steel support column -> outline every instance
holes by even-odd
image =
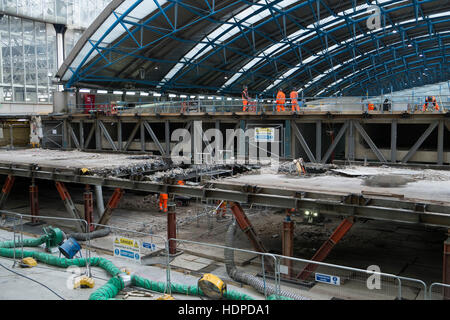
[[[323,244],[311,259],[311,260],[320,262],[324,260],[328,255],[336,244],[341,240],[350,229],[354,223],[354,219],[351,217],[343,220],[330,237]],[[305,267],[296,277],[302,280],[306,280],[312,272],[314,272],[319,265],[312,263],[308,263]]]
[[[320,120],[316,121],[316,161],[319,162],[321,161],[322,149],[322,122],[323,121]]]
[[[169,120],[166,120],[165,123],[165,145],[166,143],[165,151],[165,155],[166,157],[170,157],[171,150],[170,149],[170,124]]]
[[[438,133],[437,152],[437,163],[438,165],[442,165],[443,164],[444,156],[444,121],[442,120],[440,120],[438,126]]]
[[[352,161],[356,160],[355,159],[355,141],[354,126],[352,120],[349,124],[348,133],[348,159]]]
[[[167,239],[176,239],[176,218],[175,205],[173,204],[169,204],[168,206],[167,219]],[[169,254],[176,254],[176,241],[170,240],[169,241]]]
[[[397,120],[393,120],[391,123],[391,161],[392,163],[396,163],[397,159],[397,125],[398,121]]]
[[[107,225],[109,221],[113,211],[118,205],[123,195],[124,191],[120,188],[116,188],[107,205],[104,212],[99,220],[98,224],[105,225]],[[96,230],[97,229],[100,229],[104,227],[97,226]]]
[[[380,162],[386,163],[387,162],[384,156],[378,148],[364,129],[359,122],[355,121],[350,121],[350,126],[353,124],[357,130],[358,131],[369,146]]]
[[[122,120],[118,120],[117,125],[117,130],[118,146],[118,150],[121,151],[122,151],[123,147],[122,134]]]
[[[334,150],[339,142],[346,131],[348,127],[348,122],[345,122],[342,126],[333,142],[329,147],[327,151],[322,159],[321,163],[324,164],[326,163],[331,154]]]
[[[291,151],[291,121],[289,120],[285,120],[285,124],[284,143],[284,156],[286,159],[291,157],[292,156]]]
[[[316,162],[316,159],[310,149],[305,139],[298,128],[297,124],[293,121],[291,121],[291,125],[295,135],[300,143],[303,149],[307,155],[309,159],[310,162]]]

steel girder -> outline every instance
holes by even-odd
[[[267,96],[271,96],[278,86],[304,86],[309,83],[304,95],[330,95],[337,92],[355,95],[364,95],[369,91],[375,94],[390,83],[397,91],[422,83],[433,83],[448,79],[448,61],[446,52],[450,38],[445,31],[450,24],[450,3],[440,0],[427,0],[407,2],[391,1],[382,1],[379,5],[382,23],[390,28],[376,32],[368,32],[364,25],[367,19],[369,1],[333,2],[318,0],[296,1],[286,2],[281,0],[256,2],[241,0],[234,0],[218,3],[208,0],[197,2],[169,0],[162,6],[155,0],[158,9],[139,21],[130,14],[143,2],[153,0],[136,0],[123,14],[114,9],[111,15],[113,21],[100,38],[85,41],[90,45],[88,53],[78,58],[81,62],[57,73],[72,72],[70,78],[65,84],[66,88],[80,84],[98,83],[114,87],[123,86],[127,83],[137,87],[154,87],[163,91],[192,89],[226,93],[238,93],[243,83],[259,93],[278,80],[276,85],[266,91]],[[198,45],[203,46],[194,56],[181,58],[152,56],[151,49],[168,40],[172,42],[175,50],[178,42],[189,48]],[[163,73],[159,79],[139,79],[136,67],[140,64],[149,67],[159,66],[166,70],[180,63],[180,67],[168,80]],[[212,38],[189,33],[190,29],[202,24],[210,24],[209,30],[223,26],[223,32],[215,32]],[[103,42],[117,26],[123,29],[123,34],[115,41],[108,43]],[[231,19],[251,6],[256,8],[244,19]],[[241,75],[227,87],[223,87],[226,79],[237,73]],[[428,67],[431,80],[424,81],[420,75]],[[305,11],[313,13],[303,20],[299,15]],[[248,70],[242,70],[243,66],[258,59]],[[238,32],[229,37],[230,28],[238,28]],[[273,45],[280,47],[269,53],[264,52]],[[283,74],[292,69],[295,71],[283,78]],[[398,76],[410,80],[406,82],[398,81]],[[148,34],[153,35],[151,41],[145,41]],[[187,14],[193,15],[191,19],[184,19]],[[293,37],[300,30],[304,31]]]

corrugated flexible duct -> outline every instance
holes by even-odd
[[[271,295],[276,294],[276,289],[274,285],[266,283],[264,287],[264,281],[257,277],[244,272],[238,270],[235,265],[234,260],[234,250],[230,249],[224,249],[224,255],[227,273],[234,280],[238,282],[244,283],[254,288],[260,293],[264,294],[264,288],[265,286],[267,295]],[[226,235],[226,246],[232,248],[234,244],[234,240],[236,228],[236,222],[234,219],[228,228]],[[309,298],[284,290],[280,290],[280,295],[286,297],[291,298],[295,300],[310,300]]]

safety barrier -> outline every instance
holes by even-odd
[[[369,300],[410,299],[427,299],[427,284],[421,280],[380,272],[378,266],[370,266],[367,270],[326,263],[303,259],[290,257],[275,254],[282,277],[286,282],[296,283],[304,288],[313,287],[310,291],[328,295],[333,299],[365,299]]]
[[[90,226],[97,228],[107,228],[111,230],[112,236],[111,249],[114,255],[119,257],[123,257],[129,261],[133,260],[135,262],[145,265],[145,259],[148,255],[152,255],[156,252],[162,252],[165,258],[166,278],[166,293],[171,294],[171,281],[170,258],[167,239],[161,236],[125,228],[108,225],[104,225],[95,223],[91,223]],[[154,240],[158,239],[162,244]],[[129,237],[133,237],[133,239],[129,239]],[[113,251],[117,249],[117,253]],[[135,256],[136,252],[139,256]],[[130,256],[134,253],[134,257]],[[95,245],[95,240],[92,241]]]
[[[448,284],[439,283],[435,282],[436,283],[432,283],[429,287],[428,298],[430,300],[450,300],[450,285]]]
[[[0,214],[5,216],[9,216],[13,217],[13,229],[14,245],[14,249],[17,249],[16,242],[20,241],[21,245],[21,250],[22,254],[19,260],[23,258],[23,232],[24,234],[23,225],[23,220],[30,220],[38,218],[33,215],[23,214],[9,211],[5,210],[0,210]],[[85,247],[86,269],[86,275],[91,277],[91,268],[90,264],[91,252],[91,244],[90,239],[89,226],[86,220],[81,219],[67,218],[47,216],[38,215],[39,220],[66,221],[77,224],[81,224],[84,225],[84,230],[86,231],[87,239]],[[14,262],[13,267],[18,263],[17,259],[15,255],[15,250],[14,251]],[[16,225],[16,221],[19,221],[19,226]],[[17,233],[19,234],[17,238]]]
[[[280,296],[280,279],[275,256],[269,253],[263,253],[250,250],[235,248],[214,244],[181,239],[174,239],[172,238],[167,240],[174,242],[179,250],[188,254],[197,255],[201,252],[200,256],[207,257],[208,255],[208,250],[215,249],[231,250],[234,254],[239,253],[240,264],[248,264],[252,261],[252,273],[261,273],[260,277],[263,284],[263,291],[262,293],[266,299],[271,295],[268,291],[269,281],[275,289],[273,294],[276,296]],[[214,260],[210,260],[211,264],[207,265],[203,268],[196,270],[189,269],[192,274],[198,273],[199,277],[201,273],[203,273],[202,269],[207,268],[208,272],[216,275],[223,280],[230,282],[235,281],[227,273],[226,261],[222,262],[218,262],[217,256]],[[209,260],[210,259],[200,257],[200,258],[185,262],[184,268],[192,266],[191,268],[200,267],[205,264],[205,259]],[[270,281],[266,276],[270,268],[275,268],[273,281]],[[196,260],[204,262],[204,263],[196,262]],[[177,262],[182,264],[182,261]],[[172,261],[172,268],[174,264]],[[197,248],[192,247],[197,246]]]

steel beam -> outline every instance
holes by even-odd
[[[118,150],[114,142],[108,132],[106,128],[101,120],[99,120],[98,123],[100,127],[101,131],[103,134],[103,135],[107,140],[111,146],[114,151],[118,151]]]
[[[341,240],[350,229],[354,222],[353,218],[348,218],[343,220],[330,237],[323,244],[310,260],[319,262],[323,261],[328,255],[336,244]],[[312,273],[317,269],[318,265],[314,263],[308,263],[304,268],[296,277],[302,280],[306,280],[310,275]]]
[[[68,123],[68,130],[69,130],[72,141],[75,143],[76,148],[81,149],[81,146],[71,124],[72,123]]]
[[[98,224],[105,225],[107,225],[111,217],[113,211],[118,205],[123,195],[124,191],[120,188],[116,188],[109,201],[105,209],[105,210],[99,220]],[[97,230],[102,228],[104,227],[98,226],[97,225]]]
[[[284,156],[286,159],[291,157],[292,156],[291,151],[291,121],[289,120],[285,120],[285,124],[284,143]]]
[[[96,150],[102,150],[102,142],[101,135],[100,120],[96,119],[94,124],[95,128],[95,134]]]
[[[154,132],[151,127],[147,121],[143,121],[143,124],[145,128],[150,135],[154,143],[156,144],[159,151],[162,156],[163,156],[167,153],[166,152],[162,146]]]
[[[330,146],[322,159],[321,163],[324,164],[326,163],[332,152],[333,152],[337,145],[340,141],[342,137],[345,133],[348,127],[348,122],[345,122],[342,126],[336,137],[333,142]]]
[[[421,136],[412,147],[404,157],[401,162],[404,163],[408,162],[414,155],[418,149],[423,143],[425,140],[438,125],[439,121],[432,122],[429,126]]]
[[[140,137],[141,151],[145,151],[146,150],[145,143],[146,139],[145,141],[145,132],[144,121],[142,121],[140,127]]]
[[[312,162],[316,162],[316,159],[310,149],[306,141],[298,128],[296,122],[291,120],[290,123],[295,135],[299,141],[303,149],[306,153],[311,163]]]
[[[134,139],[135,136],[137,132],[141,126],[141,121],[138,121],[134,127],[123,149],[125,151],[127,151],[130,145]]]
[[[387,161],[383,154],[380,151],[374,143],[370,137],[364,129],[360,124],[359,122],[355,121],[351,121],[361,135],[367,143],[371,149],[377,157],[378,158],[380,162],[386,163]]]
[[[94,134],[95,130],[95,123],[93,123],[87,137],[84,145],[84,149],[87,149],[92,138]]]

